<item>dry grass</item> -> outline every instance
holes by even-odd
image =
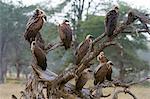
[[[20,96],[20,91],[24,89],[25,86],[21,84],[8,83],[6,84],[0,84],[0,99],[11,99],[11,95],[14,94],[18,97]]]
[[[0,87],[0,99],[11,99],[11,95],[14,94],[18,97],[19,95],[20,97],[20,91],[24,89],[25,88],[24,84],[13,82],[15,81],[11,82],[13,81],[10,82],[5,84],[1,84]],[[150,87],[138,86],[134,86],[129,89],[136,95],[138,99],[150,99]],[[126,94],[119,94],[119,99],[132,99],[132,97]],[[103,90],[105,95],[106,95],[113,92],[114,89],[112,88],[106,88]],[[90,84],[91,86],[91,82],[87,82],[89,83],[85,86],[87,87],[91,87]],[[111,99],[111,95],[109,98],[104,98],[107,99]],[[119,89],[118,87],[117,89]]]

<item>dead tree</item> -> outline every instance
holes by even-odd
[[[29,77],[28,82],[27,80],[25,91],[22,91],[22,98],[27,99],[58,99],[62,98],[67,99],[76,99],[77,97],[80,99],[80,98],[85,99],[98,99],[102,96],[100,95],[95,95],[99,97],[93,97],[92,93],[90,88],[83,88],[81,91],[82,95],[79,95],[77,91],[76,93],[75,86],[75,85],[69,83],[70,80],[76,77],[81,74],[81,72],[87,68],[92,60],[97,57],[99,53],[105,49],[107,47],[114,45],[120,46],[114,39],[120,34],[124,32],[124,31],[128,26],[129,25],[134,22],[136,20],[134,20],[130,22],[130,24],[127,24],[127,21],[125,21],[118,26],[114,32],[112,37],[112,41],[111,42],[106,38],[102,41],[104,42],[100,41],[106,36],[106,33],[105,32],[95,39],[90,47],[88,52],[78,65],[79,66],[74,65],[70,68],[69,69],[64,71],[60,74],[58,75],[48,70],[44,71],[43,71],[39,68],[38,68],[37,64],[33,61],[31,65],[32,67],[32,72]],[[46,47],[47,53],[52,50],[59,47],[60,46],[62,46],[62,43],[56,43],[58,44],[51,45],[51,44]],[[145,23],[149,23],[149,19],[148,21],[146,17],[140,17],[142,16],[136,13],[134,11],[133,14],[134,15],[145,22]],[[117,94],[121,92],[125,92],[125,91],[118,91],[114,93],[113,99],[117,99]],[[130,91],[126,91],[127,94],[128,93],[134,97],[134,99],[136,99],[136,98]],[[92,47],[92,45],[97,47],[92,51],[91,53]],[[117,83],[116,86],[118,86]],[[100,90],[102,88],[101,86]],[[100,92],[97,93],[100,94]]]

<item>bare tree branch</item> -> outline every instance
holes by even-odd
[[[113,99],[118,99],[118,94],[121,93],[127,93],[133,97],[133,99],[137,99],[137,98],[131,91],[127,90],[126,91],[124,90],[117,90],[114,94],[112,98]]]
[[[45,49],[47,53],[50,51],[51,51],[61,46],[63,46],[63,43],[61,42],[55,44],[54,45],[50,44],[48,44],[48,45]]]
[[[137,30],[138,33],[149,33],[149,31],[145,30]],[[124,31],[121,33],[126,33],[129,34],[134,32],[132,31]]]

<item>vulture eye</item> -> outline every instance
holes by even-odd
[[[33,45],[35,45],[35,42],[33,42]]]

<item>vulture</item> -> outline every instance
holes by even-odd
[[[92,71],[92,70],[89,69],[91,68],[88,68],[84,70],[78,78],[77,80],[76,78],[76,87],[75,87],[77,91],[83,90],[82,89],[84,85],[85,85],[88,80],[89,79],[90,79]]]
[[[100,63],[95,70],[94,75],[94,79],[95,77],[94,81],[94,85],[100,84],[104,82],[105,78],[106,79],[110,81],[112,81],[111,77],[112,71],[112,65],[113,65],[111,61],[110,61],[103,55],[100,59],[99,57],[100,61],[99,59]],[[104,53],[99,53],[102,54]]]
[[[105,21],[105,32],[109,38],[113,35],[114,30],[116,29],[118,17],[119,15],[119,8],[116,6],[106,14]]]
[[[59,32],[60,38],[66,50],[71,47],[72,39],[72,30],[69,24],[69,21],[68,20],[64,20],[62,24],[60,24],[58,28],[59,28]]]
[[[92,38],[93,40],[93,36],[91,35],[87,35],[85,40],[79,44],[79,45],[76,50],[75,55],[76,62],[75,62],[77,66],[79,63],[80,63],[82,59],[86,54],[89,50],[89,48],[93,41]]]
[[[46,17],[45,13],[41,10],[40,9],[36,9],[35,13],[34,14],[28,21],[27,26],[26,24],[26,29],[24,34],[25,40],[27,40],[31,45],[32,41],[34,41],[36,36],[41,28],[42,28],[44,21],[46,21]]]
[[[47,67],[47,60],[46,55],[42,49],[37,45],[36,41],[33,41],[31,44],[31,50],[33,55],[36,60],[37,64],[41,69],[45,71]]]
[[[135,20],[139,18],[135,15],[134,14],[131,10],[130,12],[129,10],[128,17],[126,24],[129,25],[135,21]]]

